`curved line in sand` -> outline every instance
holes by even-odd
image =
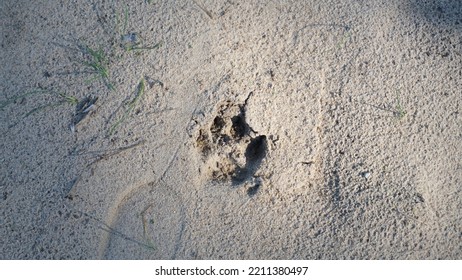
[[[178,153],[182,146],[184,142],[180,143],[172,157],[169,161],[165,170],[157,180],[153,181],[132,186],[124,190],[118,197],[115,201],[112,206],[107,213],[107,218],[103,221],[111,228],[113,228],[118,216],[119,216],[120,209],[126,202],[131,197],[139,190],[149,186],[155,186],[159,184],[163,179],[166,174],[172,165],[173,161],[177,158]],[[109,244],[111,233],[106,231],[101,238],[98,250],[98,258],[103,259],[106,254]],[[182,202],[179,203],[182,205]],[[183,207],[180,208],[183,209]]]

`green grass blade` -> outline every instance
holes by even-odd
[[[144,95],[145,89],[145,81],[143,77],[138,84],[137,92],[135,96],[131,101],[127,103],[126,109],[124,113],[121,118],[120,118],[110,127],[108,135],[111,136],[116,130],[119,126],[121,124],[126,120],[139,102],[143,95]]]
[[[126,30],[128,25],[128,6],[126,6],[124,12],[124,22],[122,34],[126,34]]]

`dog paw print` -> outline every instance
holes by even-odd
[[[195,136],[195,146],[201,155],[203,167],[201,169],[207,178],[217,181],[229,181],[234,185],[239,185],[253,178],[254,174],[259,168],[267,152],[267,140],[265,135],[256,135],[256,133],[247,123],[245,117],[244,105],[236,104],[228,101],[219,105],[214,116],[210,121],[205,123],[197,132]]]

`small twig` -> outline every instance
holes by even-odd
[[[80,174],[79,175],[74,181],[67,194],[65,197],[72,200],[74,196],[73,193],[74,191],[81,179],[83,174],[88,170],[95,164],[104,159],[107,159],[112,156],[119,154],[124,151],[134,148],[145,143],[146,142],[144,139],[142,140],[130,145],[116,149],[103,151],[91,151],[83,153],[73,154],[70,155],[73,156],[78,156],[88,154],[95,154],[94,158],[96,158],[94,160],[87,164]]]
[[[243,105],[245,108],[247,105],[249,100],[254,93],[255,92],[251,91],[246,98]]]
[[[157,249],[155,247],[151,245],[137,240],[121,232],[116,230],[105,223],[99,219],[79,210],[73,210],[77,212],[78,212],[87,217],[97,222],[99,228],[109,233],[114,234],[126,240],[146,248],[149,249],[153,250]]]
[[[122,147],[115,149],[105,150],[93,151],[89,151],[80,153],[76,153],[70,155],[72,156],[78,156],[85,155],[89,154],[96,155],[95,157],[106,158],[120,153],[124,151],[138,146],[145,143],[146,142],[143,138],[143,140],[139,141],[127,146]]]
[[[147,225],[146,217],[146,213],[153,205],[154,204],[150,204],[141,212],[140,216],[141,215],[142,222],[143,228],[143,236],[144,240],[148,242],[154,249],[155,247],[155,245],[153,241],[148,237],[147,232],[147,228],[146,223]]]
[[[200,4],[195,0],[191,0],[204,12],[205,12],[208,17],[213,20],[213,17],[211,12],[206,9]]]

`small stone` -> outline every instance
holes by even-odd
[[[370,172],[365,172],[361,173],[361,176],[365,178],[366,179],[370,178],[371,174]]]

